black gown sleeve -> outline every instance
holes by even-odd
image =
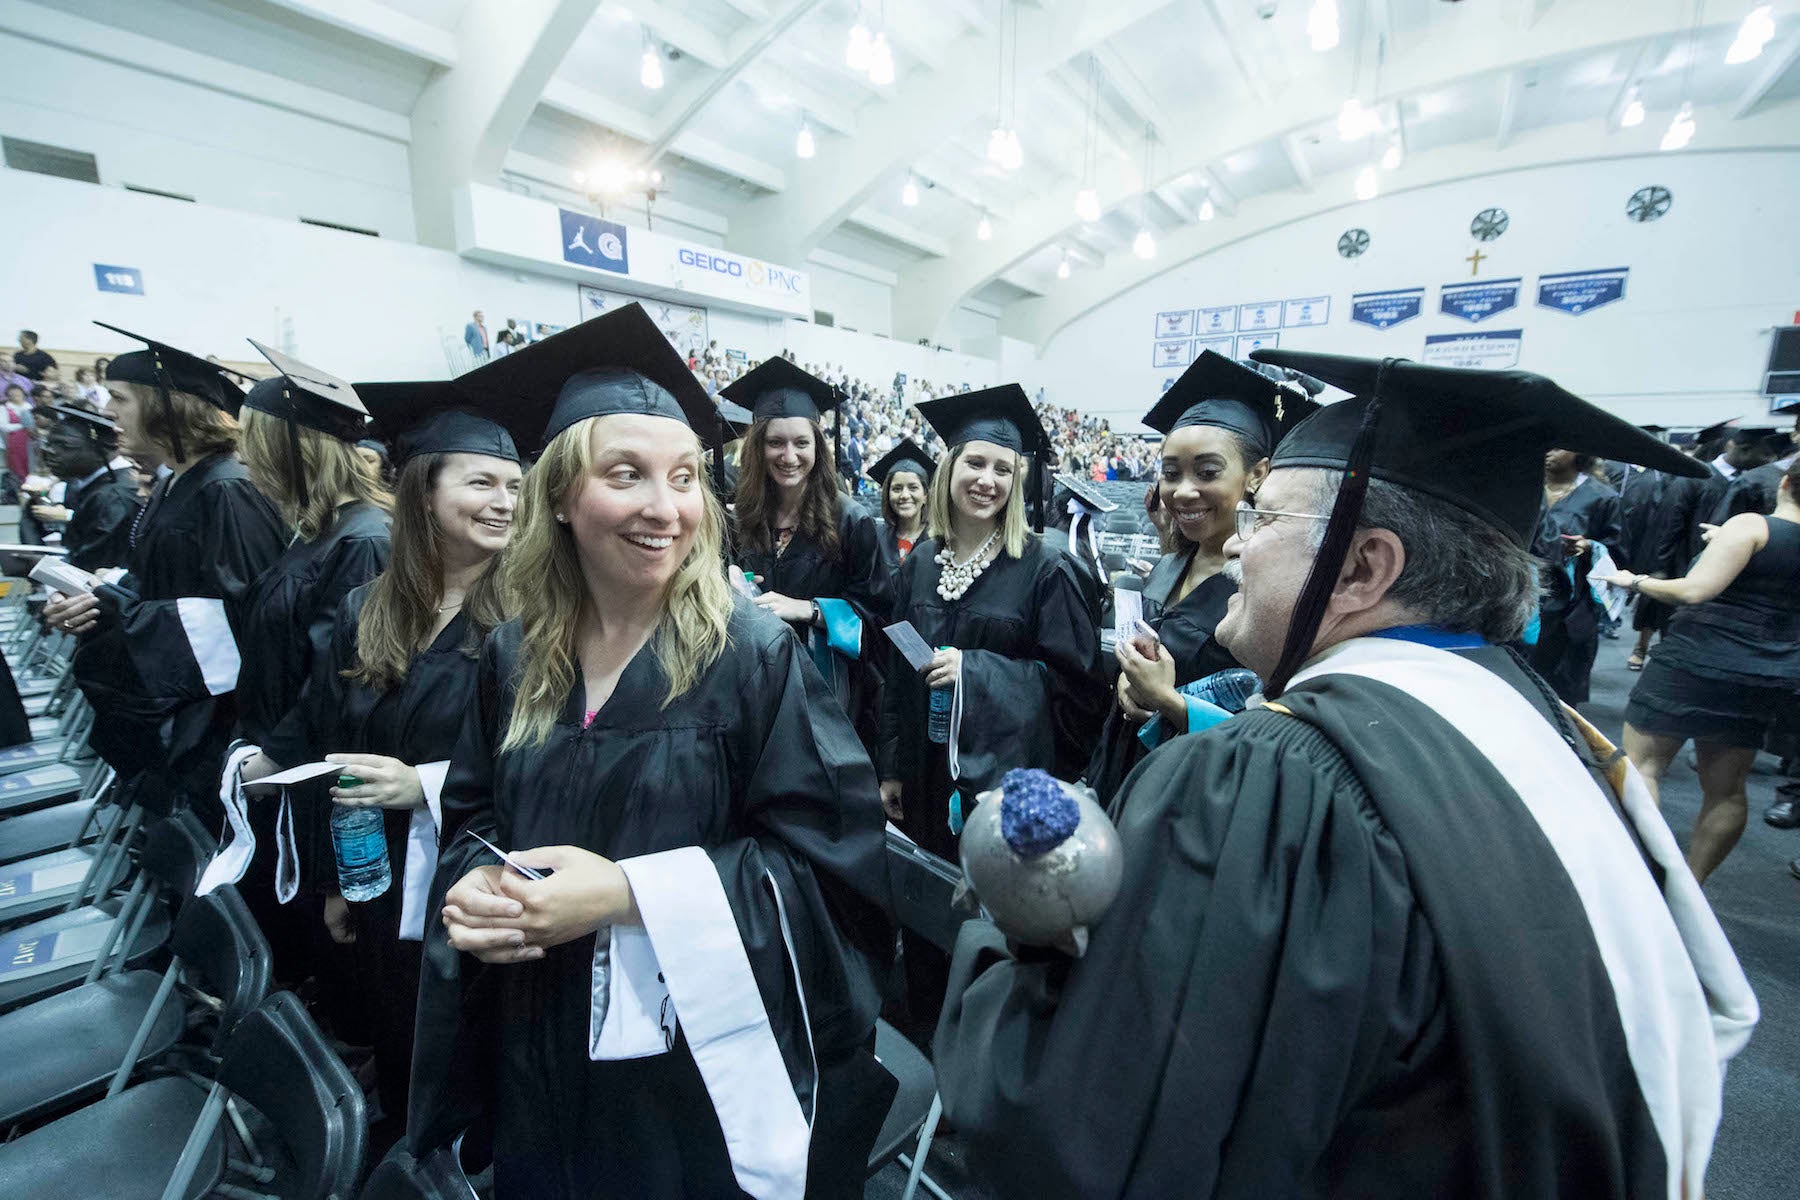
[[[946,1117],[968,1138],[972,1163],[985,1178],[1006,1180],[1008,1194],[1035,1197],[1290,1196],[1316,1193],[1298,1166],[1319,1162],[1342,1115],[1403,1038],[1417,1036],[1433,994],[1408,975],[1430,961],[1429,933],[1415,915],[1404,862],[1351,770],[1315,730],[1263,712],[1170,744],[1148,757],[1125,788],[1122,890],[1078,961],[1043,952],[1015,960],[991,925],[970,921],[959,940],[933,1054]]]
[[[891,622],[894,609],[892,574],[880,544],[880,533],[874,519],[852,502],[843,500],[840,522],[840,552],[844,579],[843,598],[855,609],[864,626],[864,654],[879,653],[879,644],[887,642],[880,632],[882,626]]]
[[[344,712],[349,681],[341,674],[356,663],[357,628],[356,613],[347,606],[339,605],[327,647],[314,649],[309,674],[297,701],[261,746],[264,754],[283,769],[318,761],[338,747],[331,744],[338,716]],[[295,828],[296,857],[302,885],[328,886],[335,883],[335,858],[330,837],[330,803],[326,785],[290,788]]]
[[[104,479],[85,491],[64,533],[66,561],[82,570],[93,571],[123,565],[127,549],[120,532],[128,528],[136,513],[135,496],[110,480]]]
[[[876,760],[878,776],[881,780],[900,780],[902,776],[899,760],[901,708],[900,703],[901,687],[885,685],[882,689]],[[895,621],[903,619],[910,610],[912,586],[917,576],[917,568],[911,566],[918,554],[916,546],[914,554],[901,564],[893,579],[893,616]],[[890,681],[903,680],[918,673],[884,634],[880,640],[879,650],[886,665],[883,678]]]

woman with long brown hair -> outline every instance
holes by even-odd
[[[863,472],[880,488],[880,545],[890,573],[895,572],[916,545],[925,539],[928,525],[928,495],[936,459],[910,438],[902,437],[892,449]]]
[[[388,885],[373,897],[347,902],[330,859],[310,864],[319,876],[304,882],[325,893],[325,922],[335,940],[355,943],[350,959],[353,978],[337,982],[367,1007],[383,1117],[374,1139],[378,1152],[399,1135],[406,1114],[422,938],[436,854],[442,784],[475,688],[476,662],[481,642],[506,616],[498,568],[510,531],[521,474],[515,443],[505,428],[473,413],[451,410],[418,417],[418,401],[443,385],[375,384],[358,388],[400,461],[388,569],[350,593],[338,608],[327,653],[319,655],[299,704],[262,748],[269,766],[293,767],[323,759],[338,764],[345,776],[330,792],[331,804],[309,804],[302,815],[318,842],[333,805],[380,807],[384,816]]]
[[[887,622],[891,599],[890,569],[881,549],[875,521],[842,491],[833,457],[824,441],[820,417],[841,403],[840,392],[781,357],[770,359],[722,391],[725,397],[750,409],[754,420],[743,441],[734,509],[734,565],[756,576],[756,604],[786,621],[807,641],[815,660],[851,713],[862,713],[870,672],[855,669],[878,628]]]
[[[861,1196],[863,1169],[893,1087],[868,1050],[892,933],[887,917],[882,821],[873,772],[848,722],[787,627],[731,590],[721,569],[724,516],[704,477],[704,452],[720,443],[713,404],[652,321],[634,304],[522,349],[457,381],[544,419],[543,454],[526,477],[505,571],[519,614],[489,635],[443,796],[446,845],[434,890],[444,922],[426,940],[409,1138],[415,1156],[451,1143],[472,1122],[491,1127],[496,1193],[553,1199],[607,1194],[646,1199],[739,1194]]]

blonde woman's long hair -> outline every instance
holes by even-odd
[[[1028,459],[1015,452],[1013,481],[1001,520],[1004,552],[1015,560],[1023,556],[1029,532],[1026,492],[1035,483],[1029,477]],[[929,536],[946,544],[950,530],[953,506],[951,482],[955,467],[964,453],[968,443],[961,443],[954,447],[935,470],[929,490],[927,531]]]
[[[309,427],[298,427],[301,475],[307,482],[307,502],[303,507],[294,489],[294,467],[287,420],[247,407],[243,411],[240,454],[255,486],[275,504],[303,542],[311,542],[329,530],[336,521],[338,506],[346,496],[392,513],[393,497],[370,472],[353,445]]]
[[[580,421],[553,439],[535,466],[525,476],[505,565],[506,583],[522,625],[523,658],[502,751],[542,744],[548,737],[577,678],[577,635],[588,597],[572,529],[555,520],[555,511],[590,474],[597,454],[597,417]],[[652,647],[670,687],[661,705],[666,708],[689,690],[726,649],[732,594],[721,569],[725,514],[703,478],[704,463],[697,437],[695,441],[703,514],[688,554],[668,585]]]

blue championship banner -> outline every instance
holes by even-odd
[[[1158,341],[1154,342],[1153,366],[1160,368],[1189,365],[1192,358],[1192,342],[1187,339],[1177,341]]]
[[[622,274],[628,274],[627,226],[589,214],[560,208],[562,258],[567,262]]]
[[[1352,294],[1350,321],[1379,329],[1385,329],[1420,316],[1425,290],[1422,286],[1378,292]]]
[[[1231,333],[1236,330],[1237,307],[1232,306],[1201,308],[1196,311],[1198,333],[1204,336]]]
[[[1193,333],[1193,309],[1159,312],[1156,316],[1155,338],[1159,340],[1191,337]]]
[[[1433,335],[1426,337],[1422,361],[1432,365],[1462,368],[1498,370],[1517,366],[1522,348],[1522,330],[1509,330]]]
[[[1515,278],[1457,284],[1445,284],[1440,289],[1440,312],[1475,323],[1517,306],[1523,278]]]
[[[1624,298],[1629,267],[1609,269],[1539,275],[1536,305],[1576,315]]]

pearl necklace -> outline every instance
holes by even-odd
[[[960,564],[955,562],[954,555],[948,541],[935,557],[935,562],[942,568],[937,585],[938,594],[946,601],[953,601],[962,597],[973,583],[984,571],[990,560],[986,557],[1001,533],[998,525],[971,558]]]

